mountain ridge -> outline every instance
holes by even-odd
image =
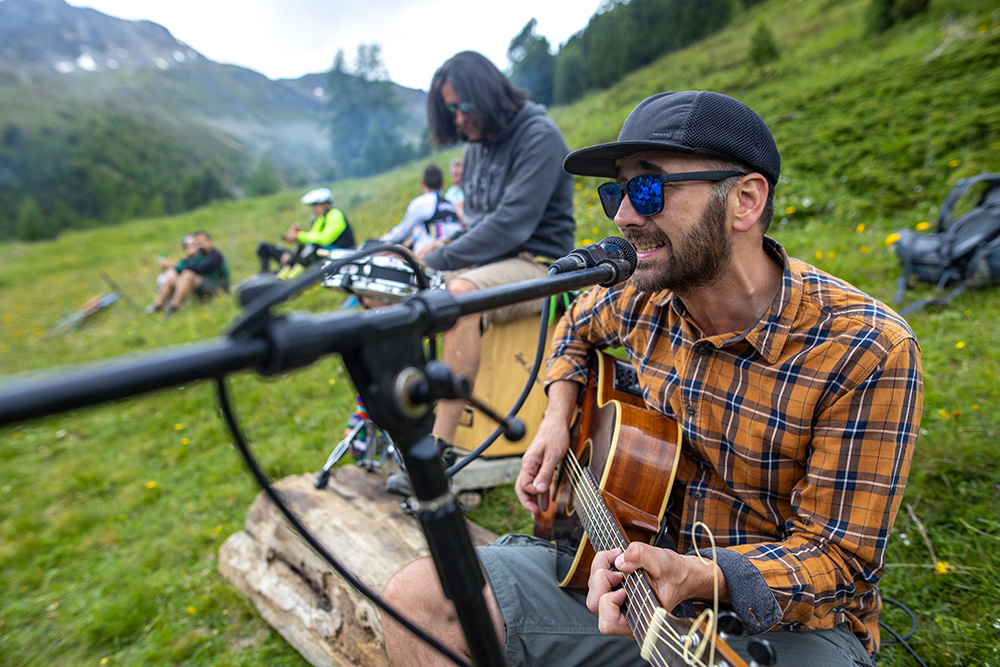
[[[282,184],[295,186],[332,181],[339,176],[331,148],[324,73],[310,73],[296,79],[273,80],[249,68],[214,62],[155,22],[122,20],[89,8],[72,6],[63,0],[0,0],[0,187],[0,218],[15,219],[26,196],[53,193],[69,198],[66,211],[57,212],[43,199],[39,203],[46,215],[70,216],[69,226],[115,222],[113,213],[91,212],[92,222],[71,212],[77,206],[52,180],[75,177],[66,171],[67,153],[102,118],[134,117],[148,129],[149,141],[177,154],[171,163],[188,174],[208,168],[231,194],[243,194],[256,167],[265,162]],[[424,93],[393,84],[406,112],[406,132],[413,141],[421,141],[425,131]],[[86,156],[73,159],[92,174],[78,182],[89,187],[100,177],[105,159],[99,146]],[[165,213],[183,210],[181,184],[165,194]],[[104,152],[137,152],[136,146],[104,146]],[[108,178],[120,182],[129,180],[119,169],[112,169]],[[143,183],[132,185],[143,199],[152,196]],[[11,229],[0,229],[0,237],[9,236]],[[131,142],[143,142],[142,136],[133,136]]]

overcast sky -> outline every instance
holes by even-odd
[[[573,34],[584,28],[603,0],[500,0],[495,2],[438,0],[255,0],[69,0],[72,5],[90,7],[119,18],[152,20],[168,29],[172,35],[214,61],[244,66],[273,78],[296,78],[305,74],[328,71],[338,50],[343,50],[349,64],[353,66],[358,44],[379,43],[390,79],[402,85],[427,90],[434,71],[450,56],[462,50],[477,50],[489,58],[503,71],[507,68],[506,50],[510,42],[532,17],[538,20],[536,31],[548,39],[554,51]]]

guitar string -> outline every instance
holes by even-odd
[[[690,627],[687,633],[683,635],[670,625],[658,624],[654,630],[656,637],[661,640],[688,665],[704,665],[701,658],[706,648],[705,642],[699,642],[695,651],[691,652],[691,645],[699,639],[695,636],[700,625],[704,622],[706,626],[705,636],[709,639],[711,661],[707,664],[714,664],[715,642],[714,623],[717,613],[718,580],[716,571],[715,594],[716,603],[713,610],[706,610]],[[659,605],[652,605],[647,596],[640,595],[638,578],[625,574],[622,585],[629,591],[631,602],[630,609],[634,609],[636,601],[640,603],[636,620],[644,622],[644,630],[648,633]],[[573,486],[591,506],[599,506],[593,489],[589,483],[582,483],[584,475],[582,466],[571,451],[567,457],[570,463],[568,470]],[[598,535],[617,543],[623,550],[627,547],[613,522],[604,517],[606,523],[602,523],[600,515],[592,517]],[[659,647],[654,647],[655,654],[662,660],[667,659],[659,653]],[[702,524],[709,533],[708,527]]]
[[[653,618],[659,606],[651,601],[649,597],[640,593],[638,577],[633,575],[624,575],[622,584],[630,594],[631,603],[629,610],[637,623],[642,622],[644,632],[647,636],[653,623]],[[688,665],[704,664],[698,662],[700,654],[692,654],[690,650],[691,633],[683,637],[674,627],[660,625],[655,631],[654,637],[662,640],[668,648],[676,654]],[[574,455],[571,459],[570,470],[571,477],[575,480],[574,486],[591,506],[600,506],[590,483],[583,481],[584,471]],[[627,545],[612,522],[605,517],[608,525],[602,524],[600,513],[592,518],[597,535],[591,537],[603,537],[610,540],[623,550]],[[661,652],[658,645],[654,645],[652,658],[657,658],[655,662],[666,665],[667,658]]]
[[[699,643],[699,649],[693,655],[689,648],[700,625],[704,624],[706,628],[703,634],[709,638],[709,664],[714,664],[716,644],[716,620],[718,616],[718,568],[713,572],[714,580],[714,601],[712,609],[707,609],[694,621],[686,634],[682,636],[672,627],[659,625],[654,631],[654,636],[667,642],[672,641],[680,645],[683,651],[671,646],[673,651],[679,654],[687,664],[692,665],[701,659],[706,647],[704,642]],[[622,584],[627,588],[631,588],[632,600],[643,602],[640,612],[645,612],[637,621],[642,620],[645,624],[647,633],[658,607],[654,606],[651,614],[645,607],[649,597],[639,595],[638,581],[627,574]],[[607,538],[616,539],[620,548],[624,549],[627,545],[613,521],[605,517],[608,526],[601,525],[600,515],[593,517],[598,532],[603,532]],[[694,530],[700,526],[707,534],[712,544],[713,554],[712,562],[717,562],[716,557],[714,537],[706,524],[698,522],[692,532],[692,542],[695,542]],[[589,497],[592,504],[603,505],[603,500],[595,504],[594,491],[590,483],[573,485]],[[573,476],[578,482],[584,473],[574,455],[571,465]],[[671,636],[663,636],[664,629],[669,632]],[[698,554],[699,558],[706,560],[704,556]]]

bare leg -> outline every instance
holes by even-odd
[[[191,293],[195,289],[201,284],[202,280],[201,276],[186,268],[178,277],[176,288],[171,299],[171,308],[175,310],[180,307]]]
[[[388,582],[383,592],[383,598],[392,607],[458,655],[472,661],[453,603],[444,596],[433,561],[429,558],[422,558],[404,567]],[[384,639],[390,665],[397,667],[405,665],[419,665],[423,667],[454,664],[388,616],[383,614]],[[484,587],[484,596],[498,637],[502,646],[505,638],[504,623],[489,586]]]
[[[442,357],[453,373],[463,375],[469,379],[470,385],[474,385],[481,361],[481,348],[480,313],[460,318],[454,327],[444,334]],[[442,400],[438,402],[434,426],[431,432],[449,443],[453,443],[456,436],[458,424],[465,406],[465,400]],[[448,289],[453,295],[474,291],[478,289],[471,283],[462,279],[455,279],[448,284]]]
[[[177,286],[179,274],[175,273],[164,282],[153,301],[152,305],[155,310],[161,309],[172,296]]]

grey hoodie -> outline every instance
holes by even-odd
[[[568,148],[557,126],[547,115],[543,106],[527,101],[505,128],[495,138],[465,144],[462,187],[465,195],[464,213],[467,230],[451,239],[450,243],[425,257],[426,263],[433,268],[448,270],[477,266],[516,256],[523,252],[552,259],[560,258],[573,249],[575,236],[572,177],[562,169],[562,161],[568,153]]]

